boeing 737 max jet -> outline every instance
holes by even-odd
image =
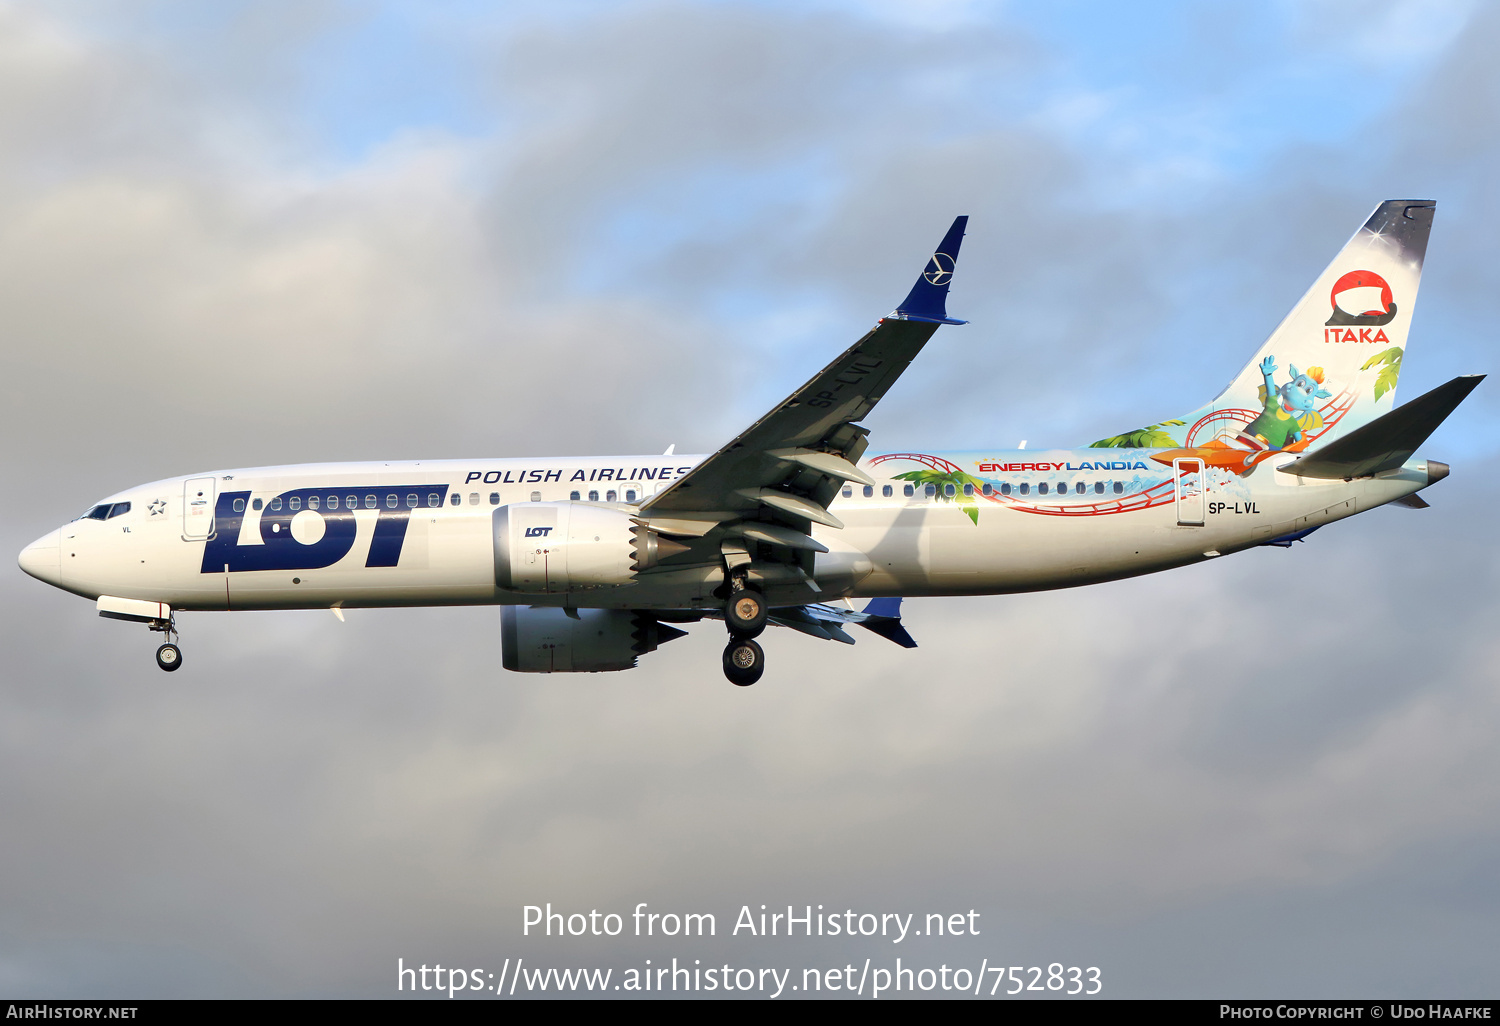
[[[832,363],[725,446],[710,455],[319,464],[213,471],[141,485],[111,496],[26,548],[18,560],[28,575],[95,601],[100,616],[143,623],[166,636],[156,658],[165,671],[181,666],[175,618],[178,611],[313,608],[499,604],[504,667],[521,672],[620,671],[684,632],[676,625],[717,618],[729,628],[723,670],[734,684],[753,684],[764,671],[764,653],[755,639],[769,623],[848,644],[852,624],[913,648],[898,611],[901,597],[1011,593],[1089,584],[1167,569],[1262,545],[1287,545],[1328,523],[1385,503],[1426,506],[1417,492],[1447,475],[1448,466],[1413,454],[1482,377],[1458,377],[1399,408],[1392,407],[1435,205],[1397,199],[1381,204],[1222,394],[1197,410],[1079,448],[1053,451],[872,452],[861,423],[940,326],[952,323],[945,306],[967,218],[957,218],[902,304]]]

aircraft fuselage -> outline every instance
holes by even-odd
[[[111,496],[94,509],[128,503],[128,511],[73,521],[27,548],[21,563],[30,574],[89,599],[108,596],[164,603],[179,611],[485,604],[561,605],[590,608],[715,608],[722,564],[676,557],[621,584],[541,592],[510,591],[496,584],[493,519],[501,505],[568,502],[630,511],[700,462],[701,456],[476,460],[301,465],[223,471],[153,482]],[[1293,535],[1413,493],[1435,479],[1421,459],[1374,478],[1328,481],[1277,472],[1291,454],[1264,462],[1247,475],[1189,462],[1162,463],[1151,449],[872,454],[859,463],[875,485],[846,484],[828,507],[843,529],[812,525],[812,537],[830,550],[814,556],[812,583],[767,581],[763,585],[772,606],[847,597],[973,595],[1044,590],[1122,578],[1196,562]]]

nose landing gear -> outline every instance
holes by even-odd
[[[167,641],[156,650],[156,663],[162,671],[173,672],[180,668],[182,660],[181,650],[176,642],[178,636],[175,627],[175,614],[171,619],[159,619],[148,621],[148,627],[151,631],[163,633]]]
[[[156,662],[160,669],[169,672],[177,670],[181,664],[181,653],[179,647],[172,643],[165,643],[158,648],[156,654]]]

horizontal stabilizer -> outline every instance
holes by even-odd
[[[1483,379],[1485,375],[1465,375],[1453,379],[1441,386],[1327,444],[1279,470],[1298,476],[1325,479],[1365,477],[1401,467],[1437,428]]]

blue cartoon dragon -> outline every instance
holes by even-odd
[[[1273,356],[1268,356],[1259,364],[1265,382],[1258,392],[1264,407],[1262,413],[1239,433],[1236,440],[1257,451],[1281,450],[1302,440],[1305,432],[1315,430],[1323,424],[1322,418],[1315,408],[1318,400],[1330,398],[1333,394],[1322,386],[1325,374],[1321,367],[1310,367],[1305,371],[1299,371],[1295,365],[1287,365],[1291,380],[1277,387],[1272,376],[1277,369]]]

